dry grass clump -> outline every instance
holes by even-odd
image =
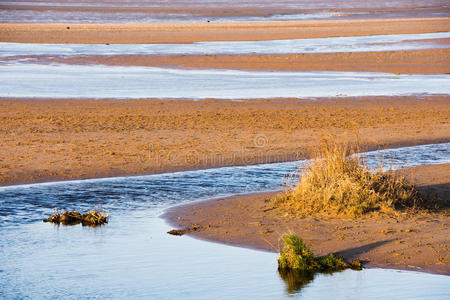
[[[70,225],[76,225],[81,223],[84,226],[97,226],[102,225],[108,223],[109,215],[95,209],[82,214],[75,211],[66,211],[62,213],[58,210],[50,217],[43,220],[45,222],[49,222],[57,224]]]
[[[392,212],[399,209],[422,207],[424,202],[417,190],[402,177],[397,176],[392,172],[383,172],[379,169],[375,171],[369,169],[362,156],[358,154],[358,147],[352,147],[347,144],[339,144],[332,140],[327,140],[322,143],[315,155],[315,160],[303,170],[299,176],[299,181],[294,185],[288,185],[287,189],[276,198],[276,204],[294,214],[324,213],[330,215],[345,215],[360,216],[369,212],[378,211]]]

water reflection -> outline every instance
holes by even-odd
[[[278,270],[278,273],[281,279],[285,282],[286,286],[286,290],[288,294],[293,294],[297,293],[305,286],[311,282],[314,278],[314,274],[295,271]]]

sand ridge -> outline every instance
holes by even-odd
[[[15,56],[1,59],[4,63],[24,59],[31,63],[57,63],[82,65],[87,64],[98,64],[112,66],[138,66],[172,68],[207,69],[227,69],[261,71],[341,71],[364,72],[379,72],[399,74],[445,74],[450,73],[450,49],[432,49],[429,50],[395,51],[372,52],[325,53],[317,54],[297,54],[279,55],[275,54],[263,55],[179,55],[163,56],[159,55],[151,56],[136,55],[92,56],[85,55],[81,56],[56,56],[52,55],[32,56]]]
[[[45,43],[72,43],[91,44],[114,43],[189,43],[203,41],[250,41],[284,39],[315,38],[346,36],[352,36],[424,33],[450,31],[450,23],[448,18],[410,18],[412,19],[365,20],[275,21],[245,22],[201,23],[157,23],[129,24],[104,24],[32,23],[0,23],[0,42]]]
[[[419,98],[414,97],[369,97],[309,100],[305,99],[275,99],[239,101],[215,100],[196,101],[186,100],[86,100],[4,99],[0,101],[0,135],[2,142],[0,149],[0,185],[56,180],[135,175],[233,165],[289,161],[308,157],[308,152],[326,132],[335,134],[342,139],[354,139],[357,134],[371,148],[400,146],[450,141],[450,104],[448,96],[424,96]],[[264,139],[262,144],[256,142],[258,137]]]

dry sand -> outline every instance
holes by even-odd
[[[7,184],[139,174],[222,166],[293,160],[308,157],[308,152],[325,133],[334,133],[341,139],[354,139],[356,134],[371,148],[409,145],[450,141],[450,102],[448,96],[418,97],[382,97],[323,99],[316,101],[293,99],[257,100],[238,102],[222,100],[191,101],[173,100],[124,101],[70,100],[0,100],[0,184]]]
[[[184,43],[203,41],[247,41],[304,38],[316,38],[346,36],[361,36],[368,35],[425,33],[450,31],[450,25],[449,18],[417,18],[415,19],[364,20],[332,20],[310,21],[239,22],[217,23],[156,23],[134,24],[99,24],[11,23],[0,23],[0,42],[57,43]]]
[[[366,262],[366,266],[425,271],[450,275],[450,246],[448,238],[450,234],[450,219],[448,213],[423,213],[393,217],[382,215],[373,215],[369,217],[354,219],[325,219],[319,216],[313,216],[300,219],[291,218],[274,208],[272,200],[273,194],[256,194],[202,202],[171,208],[164,216],[176,228],[197,228],[187,233],[196,237],[210,241],[277,252],[282,248],[280,237],[288,232],[297,234],[320,255],[337,252],[348,260],[359,259]],[[412,181],[419,185],[419,189],[423,194],[438,193],[446,200],[450,195],[450,164],[443,165],[417,167],[401,172],[410,175]]]

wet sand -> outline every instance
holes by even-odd
[[[255,100],[241,102],[222,100],[191,101],[187,100],[125,100],[35,100],[4,99],[0,101],[0,135],[2,142],[0,149],[0,185],[58,180],[147,174],[159,172],[270,162],[289,161],[308,157],[309,150],[326,134],[336,134],[341,140],[359,138],[368,148],[391,147],[450,141],[450,102],[448,96],[416,96],[410,97],[367,97],[311,100],[291,99]]]
[[[293,21],[206,23],[157,23],[135,24],[102,24],[38,23],[0,23],[0,42],[45,43],[74,43],[91,44],[114,43],[189,43],[203,41],[250,41],[284,39],[317,38],[345,36],[352,36],[424,33],[450,31],[450,23],[447,18],[413,18],[409,19],[369,20],[345,20]]]
[[[320,255],[336,252],[348,259],[359,259],[366,262],[366,266],[414,270],[450,275],[450,254],[448,237],[450,233],[450,223],[448,214],[442,213],[390,216],[376,214],[369,217],[354,219],[325,219],[320,216],[313,216],[300,219],[291,218],[274,208],[271,200],[274,194],[255,194],[215,200],[211,200],[172,208],[164,216],[173,227],[180,228],[191,228],[195,225],[196,230],[191,230],[188,234],[204,240],[276,252],[282,247],[281,236],[286,233],[296,233]],[[400,171],[418,186],[421,193],[428,194],[437,194],[448,201],[450,194],[450,164],[418,167]]]
[[[27,58],[27,62],[38,63],[90,64],[98,64],[114,66],[138,66],[174,68],[209,69],[227,69],[261,71],[341,71],[364,72],[379,72],[399,74],[445,74],[450,73],[450,49],[432,49],[429,50],[395,51],[373,52],[323,53],[319,54],[259,55],[183,55],[161,56],[124,55],[106,56],[78,56],[74,57],[36,56],[2,58],[4,62]]]

